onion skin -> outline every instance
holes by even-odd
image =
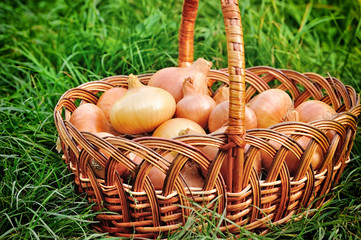
[[[140,83],[137,77],[131,74],[128,80],[128,90],[123,97],[118,100],[113,106],[110,113],[110,121],[113,127],[119,132],[125,134],[136,134],[150,132],[169,119],[175,114],[176,104],[173,97],[165,90],[158,88],[146,86]]]
[[[286,164],[289,170],[291,176],[295,175],[300,163],[300,159],[299,159],[291,152],[290,152],[286,155],[285,160]],[[316,150],[311,160],[311,164],[314,170],[318,170],[322,163],[324,156],[322,150],[318,145],[316,149]],[[268,171],[270,170],[273,159],[272,159],[263,151],[259,151],[261,152],[262,164],[263,168],[264,168]],[[310,138],[305,136],[303,136],[297,140],[297,141],[305,150],[310,141]],[[269,141],[270,144],[278,150],[279,149],[281,145],[280,144],[273,141]]]
[[[223,101],[223,102],[219,104],[214,108],[209,117],[208,122],[208,127],[210,132],[212,133],[223,126],[228,122],[229,114],[229,101]],[[257,119],[256,115],[253,110],[246,106],[245,109],[245,127],[246,129],[250,129],[257,128]]]
[[[194,121],[199,124],[203,128],[207,128],[209,115],[215,107],[216,105],[215,101],[208,95],[201,94],[197,93],[194,87],[193,82],[191,78],[187,78],[183,84],[183,98],[177,103],[175,117],[180,118],[186,118]]]
[[[177,103],[183,98],[182,85],[184,80],[188,77],[192,78],[194,81],[194,85],[198,93],[204,94],[208,94],[207,79],[207,74],[211,67],[212,63],[202,58],[199,58],[191,65],[187,67],[170,67],[162,69],[156,72],[151,78],[147,86],[159,87],[171,93]]]
[[[302,122],[307,123],[318,120],[324,120],[331,119],[336,113],[336,112],[332,107],[325,103],[321,101],[317,100],[309,100],[302,103],[294,109],[298,112],[299,116],[299,121]]]
[[[174,118],[167,121],[162,124],[154,131],[152,136],[155,137],[162,137],[170,139],[179,136],[180,132],[185,130],[188,128],[200,134],[207,134],[204,130],[200,125],[193,121],[185,118]]]
[[[106,132],[110,133],[114,135],[119,135],[110,124],[106,118],[103,112],[99,107],[94,104],[90,103],[86,103],[81,105],[77,108],[75,110],[72,114],[69,121],[78,131],[83,132],[97,133],[102,132]]]
[[[117,88],[113,88],[106,91],[101,95],[97,103],[97,105],[104,113],[108,121],[110,121],[109,118],[110,111],[112,107],[115,103],[118,100],[126,93],[127,89],[119,87],[115,87]]]
[[[289,112],[293,109],[293,101],[285,91],[278,89],[269,89],[257,95],[256,97],[252,98],[248,104],[248,107],[252,109],[256,115],[257,119],[257,128],[267,128],[275,124],[280,123],[287,120],[287,116]]]

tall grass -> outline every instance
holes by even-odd
[[[100,1],[92,0],[72,1],[68,0],[40,1],[5,0],[0,3],[0,214],[0,239],[94,239],[103,236],[91,229],[92,216],[94,216],[86,202],[75,194],[72,179],[55,148],[57,134],[52,115],[53,108],[63,92],[82,83],[117,74],[146,73],[177,64],[177,42],[182,2],[173,0],[166,1],[146,0],[108,0]],[[267,65],[279,68],[288,68],[303,72],[313,71],[324,75],[328,73],[355,88],[358,93],[361,89],[360,77],[361,61],[360,2],[352,0],[335,1],[329,0],[298,1],[286,0],[242,0],[240,5],[245,36],[246,66]],[[290,238],[299,239],[359,239],[361,235],[361,185],[360,139],[357,135],[350,163],[343,175],[340,184],[332,194],[333,200],[315,214],[298,221],[293,221],[281,227],[275,227],[263,238],[278,239]],[[195,33],[195,58],[204,57],[212,61],[215,69],[227,67],[226,41],[219,1],[200,1]],[[191,219],[184,228],[172,238],[214,238],[213,228],[205,228],[197,234],[188,231],[194,224]],[[246,238],[261,238],[250,232]]]

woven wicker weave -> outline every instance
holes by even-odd
[[[80,193],[85,193],[90,203],[95,203],[92,210],[100,211],[95,218],[100,222],[95,226],[97,230],[116,236],[142,238],[155,238],[162,234],[166,235],[183,225],[190,213],[191,200],[220,214],[226,213],[226,217],[237,225],[224,222],[221,231],[238,232],[240,226],[263,233],[267,231],[267,222],[278,224],[283,223],[306,208],[319,208],[328,200],[324,196],[336,185],[348,161],[356,131],[357,119],[361,111],[359,97],[352,87],[345,86],[337,79],[330,77],[323,77],[314,73],[300,73],[290,70],[281,70],[268,67],[254,67],[245,69],[244,52],[240,15],[237,1],[221,1],[227,38],[228,60],[229,69],[211,70],[208,75],[210,82],[220,81],[230,86],[230,109],[229,124],[225,134],[183,136],[171,140],[146,136],[134,137],[124,136],[100,138],[88,132],[79,132],[68,120],[77,107],[77,102],[97,103],[99,93],[118,86],[127,87],[127,76],[113,76],[98,81],[88,82],[66,92],[61,97],[54,111],[55,122],[60,138],[65,161],[74,175],[75,182]],[[271,87],[289,91],[296,106],[309,99],[317,99],[331,105],[338,113],[333,119],[316,121],[308,124],[296,122],[285,122],[266,129],[253,129],[246,132],[244,127],[245,105],[253,96]],[[198,5],[198,0],[185,0],[183,10],[179,41],[179,66],[186,66],[193,62],[193,40],[194,26]],[[190,158],[207,174],[204,188],[188,188],[182,179],[180,171]],[[261,180],[252,166],[259,151],[264,151],[273,159],[272,166],[266,176]],[[167,176],[162,190],[156,192],[148,175],[150,168],[157,168]],[[287,152],[292,152],[301,159],[301,163],[295,175],[291,178],[284,160]],[[315,172],[310,164],[311,156],[315,152],[316,146],[320,147],[324,155],[324,160],[320,169]],[[126,184],[115,170],[116,163],[121,163],[134,175],[133,180]],[[106,170],[105,178],[98,177],[89,164],[93,158]],[[216,159],[210,159],[201,151],[206,145],[220,148]],[[296,140],[304,135],[312,139],[306,149],[302,148]],[[229,174],[224,180],[219,172],[224,161],[228,161]],[[128,159],[129,152],[139,156],[144,160],[139,166]],[[137,76],[145,85],[150,80],[151,73]],[[162,157],[171,152],[176,156],[171,163]],[[276,150],[268,140],[279,142],[283,146]],[[330,142],[326,135],[329,131],[334,131],[334,138]],[[247,151],[243,150],[245,143],[250,145]],[[281,134],[286,130],[291,131],[290,135]]]

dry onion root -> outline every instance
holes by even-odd
[[[105,179],[106,175],[105,171],[105,167],[101,166],[98,161],[93,158],[90,160],[90,164],[94,171],[97,176],[101,178]],[[115,169],[118,173],[120,176],[124,178],[128,171],[128,170],[125,166],[118,162],[116,162]],[[100,138],[104,138],[109,136],[113,136],[115,135],[105,132],[99,132],[94,134]],[[99,149],[99,152],[103,154],[108,160],[109,162],[110,156],[107,152],[102,149]]]
[[[174,118],[167,121],[162,124],[154,131],[152,136],[155,137],[162,137],[171,139],[180,135],[180,132],[184,131],[187,129],[189,129],[200,134],[206,134],[205,130],[198,124],[195,122],[191,120],[184,118]]]

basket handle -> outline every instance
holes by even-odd
[[[227,45],[229,80],[230,84],[229,89],[230,93],[229,102],[229,113],[228,126],[225,133],[228,135],[228,142],[222,149],[229,149],[230,165],[233,170],[230,171],[231,176],[226,176],[231,179],[226,180],[228,190],[239,193],[242,189],[242,180],[244,160],[244,156],[243,151],[245,143],[245,89],[245,65],[244,50],[243,33],[239,8],[238,0],[221,0],[221,4],[226,34]],[[179,34],[179,66],[187,66],[193,62],[194,30],[194,26],[198,8],[198,0],[184,0],[181,23]]]

